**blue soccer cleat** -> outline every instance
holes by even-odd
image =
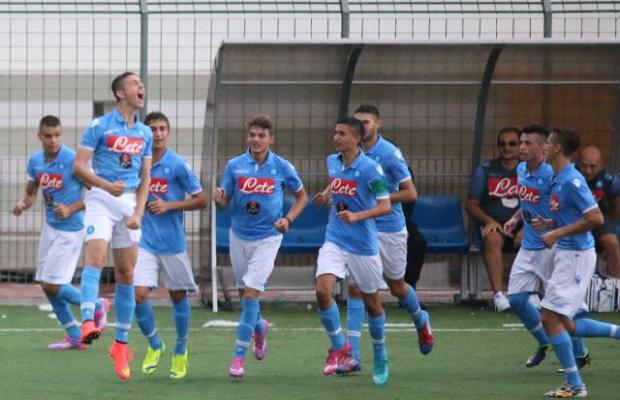
[[[387,353],[382,357],[374,359],[373,376],[373,381],[375,385],[382,386],[386,384],[388,380],[389,376],[389,369],[388,364]]]
[[[537,366],[545,359],[547,352],[551,349],[550,345],[546,344],[548,345],[542,345],[537,348],[536,353],[529,358],[526,362],[526,367],[529,368]]]

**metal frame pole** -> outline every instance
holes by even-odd
[[[145,87],[145,91],[144,106],[142,112],[145,116],[147,114],[148,106],[148,35],[149,31],[148,27],[149,25],[148,0],[140,0],[140,16],[141,20],[140,47],[140,77]]]
[[[357,63],[362,51],[362,45],[356,45],[351,48],[348,56],[346,69],[341,88],[339,101],[338,118],[340,119],[345,117],[348,115],[348,111],[352,86],[353,79]]]
[[[340,0],[341,27],[341,38],[350,38],[350,11],[349,7],[348,0]]]

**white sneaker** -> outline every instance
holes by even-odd
[[[507,310],[510,308],[510,304],[508,300],[502,291],[498,292],[494,295],[494,301],[495,307],[498,312],[502,312]]]

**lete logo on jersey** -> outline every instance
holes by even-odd
[[[514,177],[510,178],[506,177],[504,178],[488,178],[487,189],[488,187],[488,195],[491,197],[506,198],[514,198],[518,197],[519,193],[519,189],[517,183],[517,179]]]
[[[352,180],[346,180],[339,178],[331,178],[330,176],[329,180],[331,193],[337,195],[349,196],[350,197],[356,196],[357,192],[357,182]]]
[[[519,185],[518,193],[520,201],[537,204],[540,202],[540,193],[539,189],[535,188],[529,188],[524,185]]]
[[[552,212],[559,212],[560,206],[560,199],[558,195],[552,195],[550,198],[550,208]]]
[[[119,153],[123,153],[133,155],[138,155],[142,154],[143,150],[143,139],[124,136],[109,135],[107,139],[108,150],[112,152]]]
[[[168,180],[164,178],[151,178],[149,188],[149,192],[155,194],[164,194],[168,193]]]
[[[270,178],[244,177],[238,177],[238,188],[241,193],[247,194],[270,195],[274,194],[275,188],[275,180]]]
[[[61,190],[63,187],[62,175],[60,174],[40,173],[42,174],[38,174],[38,178],[39,186],[44,190],[48,189],[51,190]]]

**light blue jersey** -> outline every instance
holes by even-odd
[[[156,200],[156,196],[166,201],[183,201],[187,195],[195,195],[203,191],[199,180],[196,176],[187,162],[172,150],[168,148],[160,159],[151,169],[148,202]],[[154,214],[147,211],[142,219],[142,235],[139,246],[154,254],[167,255],[176,254],[186,251],[186,242],[184,230],[184,212],[180,210],[171,210],[161,214]]]
[[[526,162],[520,162],[517,167],[518,192],[519,196],[521,212],[524,223],[524,235],[521,245],[524,249],[531,250],[540,250],[546,248],[541,238],[541,232],[537,231],[531,224],[534,218],[552,219],[553,215],[549,207],[550,196],[551,192],[551,184],[553,177],[553,169],[548,163],[542,162],[536,170],[532,172],[528,171]]]
[[[376,206],[377,200],[389,198],[389,192],[385,186],[385,180],[381,166],[360,151],[360,155],[348,166],[343,165],[341,154],[330,155],[327,159],[327,166],[331,193],[333,204],[330,212],[325,241],[333,243],[349,253],[368,256],[378,254],[378,239],[375,219],[366,219],[352,223],[348,223],[340,219],[336,214],[340,211],[348,210],[352,212],[358,212],[370,209]]]
[[[244,240],[257,240],[280,234],[274,227],[276,220],[282,216],[283,196],[285,187],[296,193],[302,189],[303,185],[293,165],[285,159],[270,151],[264,163],[260,165],[254,160],[249,151],[230,160],[226,165],[220,186],[224,189],[230,201],[229,207],[232,207],[231,216],[231,228],[235,235]]]
[[[582,174],[576,170],[574,164],[571,163],[561,170],[553,179],[551,189],[550,208],[553,213],[553,217],[558,227],[566,226],[574,223],[581,219],[584,214],[598,207],[597,203],[592,194]],[[594,247],[594,241],[590,230],[582,233],[565,236],[559,239],[557,243],[557,248],[565,250],[586,250]]]
[[[93,151],[93,168],[97,176],[109,182],[124,181],[126,190],[136,189],[139,185],[141,169],[143,158],[150,158],[152,154],[152,132],[150,128],[137,120],[130,129],[122,116],[116,108],[111,112],[93,120],[89,127],[84,131],[80,146]]]
[[[398,191],[401,183],[412,179],[405,160],[400,149],[380,136],[378,136],[378,140],[371,148],[366,151],[366,155],[380,165],[384,172],[386,187],[390,193]],[[400,201],[391,204],[391,213],[375,218],[376,227],[378,232],[399,232],[405,229],[406,223]]]
[[[82,183],[73,173],[73,165],[76,154],[74,150],[62,145],[55,159],[50,162],[46,160],[43,149],[31,156],[28,162],[27,168],[28,180],[35,181],[42,191],[44,202],[46,222],[55,229],[74,232],[83,229],[84,211],[79,211],[74,213],[66,219],[58,219],[55,215],[53,208],[53,204],[59,204],[70,205],[80,200],[82,192]]]

